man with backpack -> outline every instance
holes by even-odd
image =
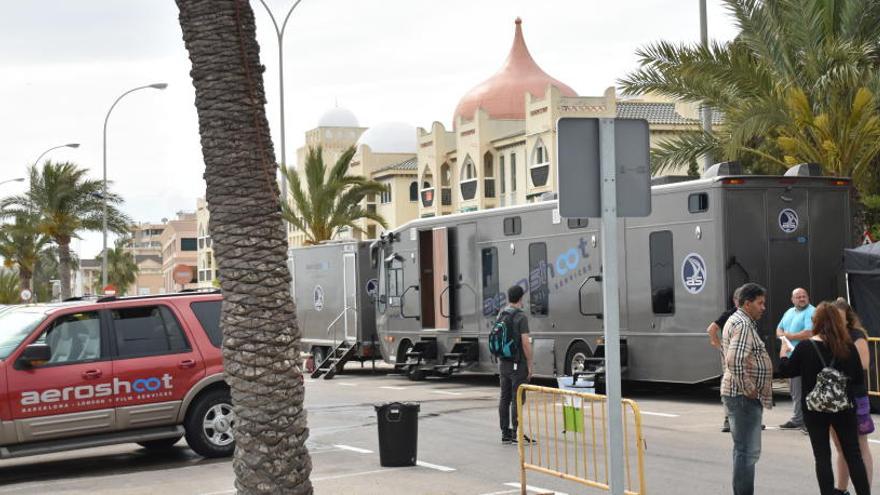
[[[516,407],[511,408],[511,402],[516,406],[516,394],[520,385],[528,382],[531,377],[533,359],[529,335],[528,318],[522,310],[524,290],[520,285],[514,285],[507,290],[508,305],[502,309],[490,334],[489,345],[491,353],[499,358],[499,372],[501,389],[499,407],[500,424],[503,444],[517,443],[518,413]],[[511,430],[511,409],[513,413]],[[525,436],[523,441],[530,442]]]

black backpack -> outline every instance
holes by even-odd
[[[831,363],[827,364],[818,345],[811,338],[811,342],[823,365],[823,369],[818,373],[816,383],[813,389],[805,398],[807,409],[814,412],[833,413],[844,411],[853,407],[847,393],[847,383],[850,379],[844,373],[833,367],[835,362],[833,355]]]
[[[514,317],[519,310],[509,308],[505,308],[499,315],[493,327],[490,332],[488,341],[490,353],[497,358],[508,360],[515,360],[519,358],[520,340],[520,335],[514,324]]]

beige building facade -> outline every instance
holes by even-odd
[[[131,295],[146,295],[159,294],[165,290],[162,268],[162,255],[163,251],[160,239],[167,225],[160,223],[142,223],[134,226],[131,231],[132,239],[126,250],[132,253],[139,270],[133,285],[127,292]]]
[[[169,220],[164,224],[165,228],[159,238],[162,251],[162,277],[163,285],[160,292],[176,292],[183,289],[197,288],[198,282],[197,266],[198,260],[197,214],[193,212],[178,212],[176,219]],[[174,279],[174,272],[177,267],[189,267],[192,274],[190,281],[184,284],[177,283]]]
[[[206,201],[202,197],[197,200],[196,216],[197,232],[197,286],[200,288],[210,288],[215,287],[215,280],[217,280],[216,264],[213,252],[213,245],[210,233],[209,226],[210,216]]]

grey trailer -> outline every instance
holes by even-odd
[[[842,265],[844,248],[850,247],[850,180],[812,176],[717,176],[652,186],[652,214],[645,218],[620,219],[619,244],[621,363],[627,380],[696,383],[717,379],[721,372],[719,353],[710,347],[704,329],[730,306],[733,290],[748,280],[768,287],[768,309],[759,325],[768,349],[776,349],[775,329],[796,287],[805,287],[816,302],[846,293]],[[379,265],[379,293],[376,306],[377,326],[384,358],[412,379],[460,372],[497,373],[497,365],[488,350],[487,337],[499,311],[506,302],[506,288],[518,283],[526,290],[524,309],[529,318],[536,376],[550,377],[580,371],[596,371],[601,376],[603,362],[602,275],[599,222],[594,219],[560,219],[556,200],[531,204],[415,220],[383,236],[376,245]]]
[[[304,349],[310,352],[314,360],[313,379],[322,376],[326,379],[332,378],[350,360],[369,360],[382,359],[377,339],[374,299],[377,285],[376,268],[370,257],[370,241],[335,241],[314,246],[290,249],[288,261],[292,277],[292,292],[297,308],[297,316]]]

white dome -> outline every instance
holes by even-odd
[[[364,144],[370,147],[371,151],[378,153],[415,153],[417,149],[417,138],[416,129],[411,125],[400,122],[388,122],[375,125],[362,134],[356,145]]]
[[[339,107],[335,107],[328,110],[318,119],[318,127],[359,127],[359,123],[354,113],[347,109]]]

